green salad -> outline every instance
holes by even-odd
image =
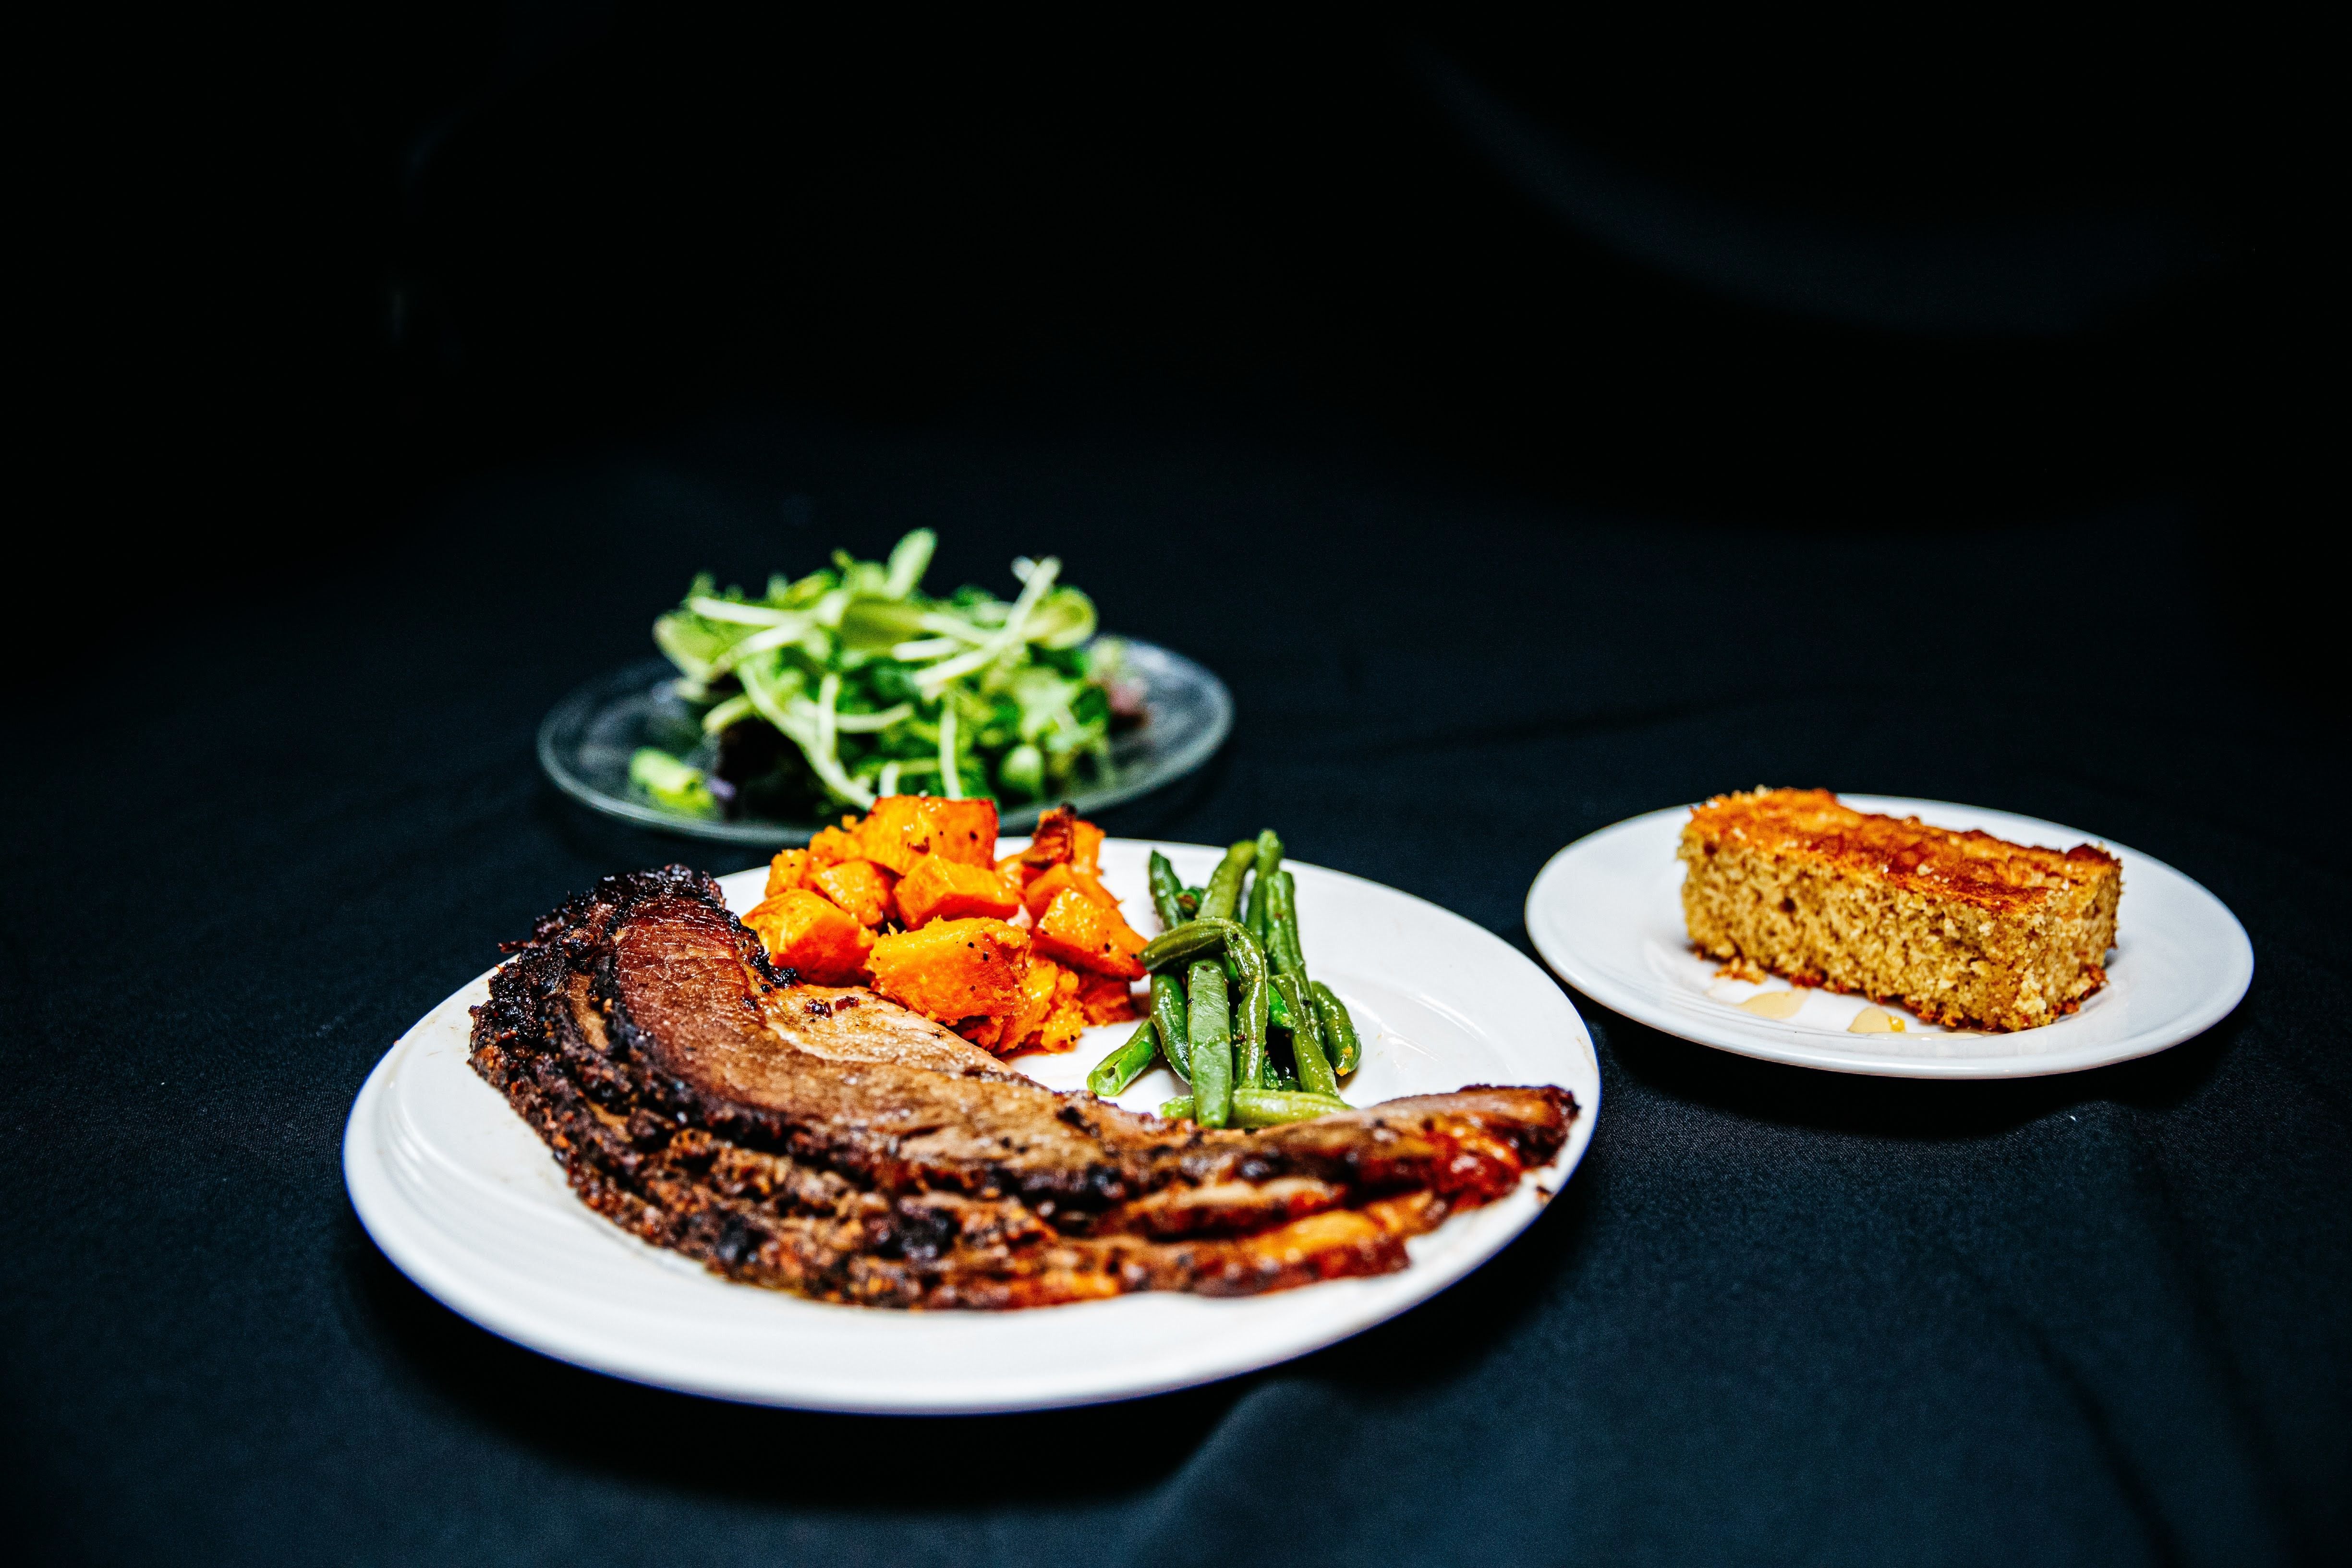
[[[1097,611],[1087,595],[1060,583],[1058,559],[1013,562],[1020,592],[1009,602],[971,585],[938,599],[920,591],[937,536],[919,529],[900,539],[885,562],[860,561],[836,551],[833,565],[794,580],[774,575],[760,596],[698,576],[678,607],[656,620],[654,640],[681,674],[675,691],[699,710],[705,742],[685,756],[645,747],[632,759],[631,783],[660,805],[687,814],[802,819],[837,808],[868,809],[879,796],[906,793],[1034,802],[1070,792],[1082,774],[1107,775],[1119,647],[1096,637]]]

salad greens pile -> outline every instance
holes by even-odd
[[[919,589],[937,542],[931,531],[908,532],[880,563],[835,552],[833,565],[793,581],[775,575],[758,597],[698,576],[678,607],[656,620],[654,640],[680,672],[676,693],[698,708],[707,743],[684,759],[647,747],[632,759],[631,782],[666,807],[696,815],[796,815],[845,806],[862,810],[892,793],[1035,800],[1067,791],[1083,765],[1107,774],[1111,710],[1107,688],[1120,651],[1108,638],[1093,644],[1097,615],[1087,595],[1060,583],[1057,558],[1012,563],[1022,589],[1010,603],[970,585],[940,599]]]

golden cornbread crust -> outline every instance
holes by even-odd
[[[1800,983],[1897,1004],[1944,1026],[2016,1031],[2053,1023],[2105,984],[2105,959],[2115,940],[2122,873],[2116,857],[2088,844],[2061,852],[2015,845],[1979,831],[1961,833],[1850,809],[1826,790],[1762,790],[1717,796],[1694,808],[1676,853],[1688,868],[1681,896],[1693,943],[1707,956],[1757,965]]]

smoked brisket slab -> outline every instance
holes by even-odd
[[[1088,1095],[1052,1093],[942,1027],[859,988],[802,986],[773,968],[709,877],[673,867],[607,879],[544,919],[492,978],[490,1002],[476,1010],[470,1062],[547,1141],[583,1200],[628,1230],[733,1278],[831,1300],[902,1307],[1016,1308],[1160,1289],[1235,1295],[1404,1267],[1404,1237],[1433,1228],[1452,1212],[1496,1200],[1559,1151],[1578,1107],[1564,1089],[1483,1088],[1403,1100],[1265,1131],[1210,1131],[1128,1111]]]

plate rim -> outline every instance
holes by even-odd
[[[1325,877],[1374,888],[1457,925],[1530,971],[1540,1005],[1558,1005],[1556,1047],[1580,1058],[1591,1085],[1575,1084],[1579,1110],[1559,1156],[1525,1177],[1517,1197],[1531,1204],[1525,1216],[1487,1244],[1412,1265],[1398,1274],[1339,1286],[1417,1280],[1421,1288],[1402,1290],[1367,1312],[1346,1313],[1337,1331],[1317,1326],[1162,1373],[1119,1377],[1080,1363],[1052,1387],[941,1400],[780,1387],[772,1377],[761,1389],[691,1373],[684,1358],[670,1369],[623,1364],[588,1342],[595,1336],[574,1321],[551,1323],[526,1300],[506,1300],[495,1279],[477,1280],[457,1261],[465,1243],[451,1241],[446,1258],[428,1242],[436,1223],[400,1191],[376,1126],[413,1044],[450,1008],[467,1005],[493,970],[473,978],[420,1015],[375,1063],[352,1105],[341,1152],[347,1194],[364,1230],[397,1269],[436,1300],[479,1327],[541,1354],[605,1375],[698,1395],[768,1406],[873,1415],[971,1415],[1067,1408],[1137,1398],[1215,1383],[1286,1363],[1357,1335],[1423,1305],[1493,1260],[1531,1229],[1580,1164],[1593,1142],[1603,1096],[1598,1046],[1582,1016],[1545,970],[1511,943],[1468,918],[1414,894],[1315,863],[1293,861]],[[1217,855],[1218,848],[1170,840],[1128,839],[1126,845]],[[613,1226],[614,1237],[643,1250],[649,1267],[673,1257]],[[1114,1310],[1145,1295],[1036,1310]],[[1245,1310],[1257,1297],[1213,1303]],[[712,1283],[749,1291],[759,1288],[714,1279]],[[985,1321],[994,1314],[955,1314],[954,1319]],[[865,1313],[875,1310],[835,1305],[828,1310]],[[537,1142],[537,1135],[517,1118],[516,1128]],[[786,1298],[798,1307],[829,1305]],[[601,1226],[610,1223],[583,1208]]]
[[[780,847],[805,843],[825,822],[801,825],[768,821],[695,818],[667,813],[638,802],[609,795],[578,775],[562,759],[557,739],[559,729],[634,671],[649,679],[676,668],[664,658],[650,657],[613,668],[572,688],[548,710],[534,732],[534,752],[542,773],[569,797],[604,816],[679,837],[751,847]],[[1185,654],[1143,638],[1106,632],[1100,637],[1187,668],[1210,694],[1213,716],[1202,731],[1175,749],[1166,774],[1139,784],[1112,784],[1072,794],[1071,800],[1081,812],[1105,810],[1173,785],[1205,765],[1231,735],[1236,709],[1230,689],[1216,673]],[[1003,813],[1000,825],[1015,830],[1034,825],[1044,806],[1034,802]]]
[[[1549,921],[1543,908],[1547,896],[1573,874],[1572,859],[1605,837],[1643,831],[1685,816],[1696,802],[1637,814],[1581,836],[1550,856],[1529,886],[1522,909],[1530,941],[1549,968],[1576,990],[1612,1011],[1668,1035],[1722,1051],[1783,1065],[1863,1076],[1958,1081],[2046,1077],[2084,1071],[2149,1056],[2196,1037],[2229,1016],[2250,989],[2254,963],[2251,940],[2232,910],[2207,888],[2167,862],[2108,837],[2020,813],[1939,799],[1853,792],[1838,798],[1859,808],[1885,812],[1927,809],[2010,819],[2079,842],[2101,843],[2116,855],[2174,878],[2220,916],[2231,938],[2226,968],[2195,1005],[2116,1041],[2057,1054],[1936,1058],[1875,1056],[1805,1044],[1805,1034],[1792,1029],[1785,1046],[1709,1030],[1703,1021],[1654,1001],[1650,995],[1579,961],[1578,952]]]

